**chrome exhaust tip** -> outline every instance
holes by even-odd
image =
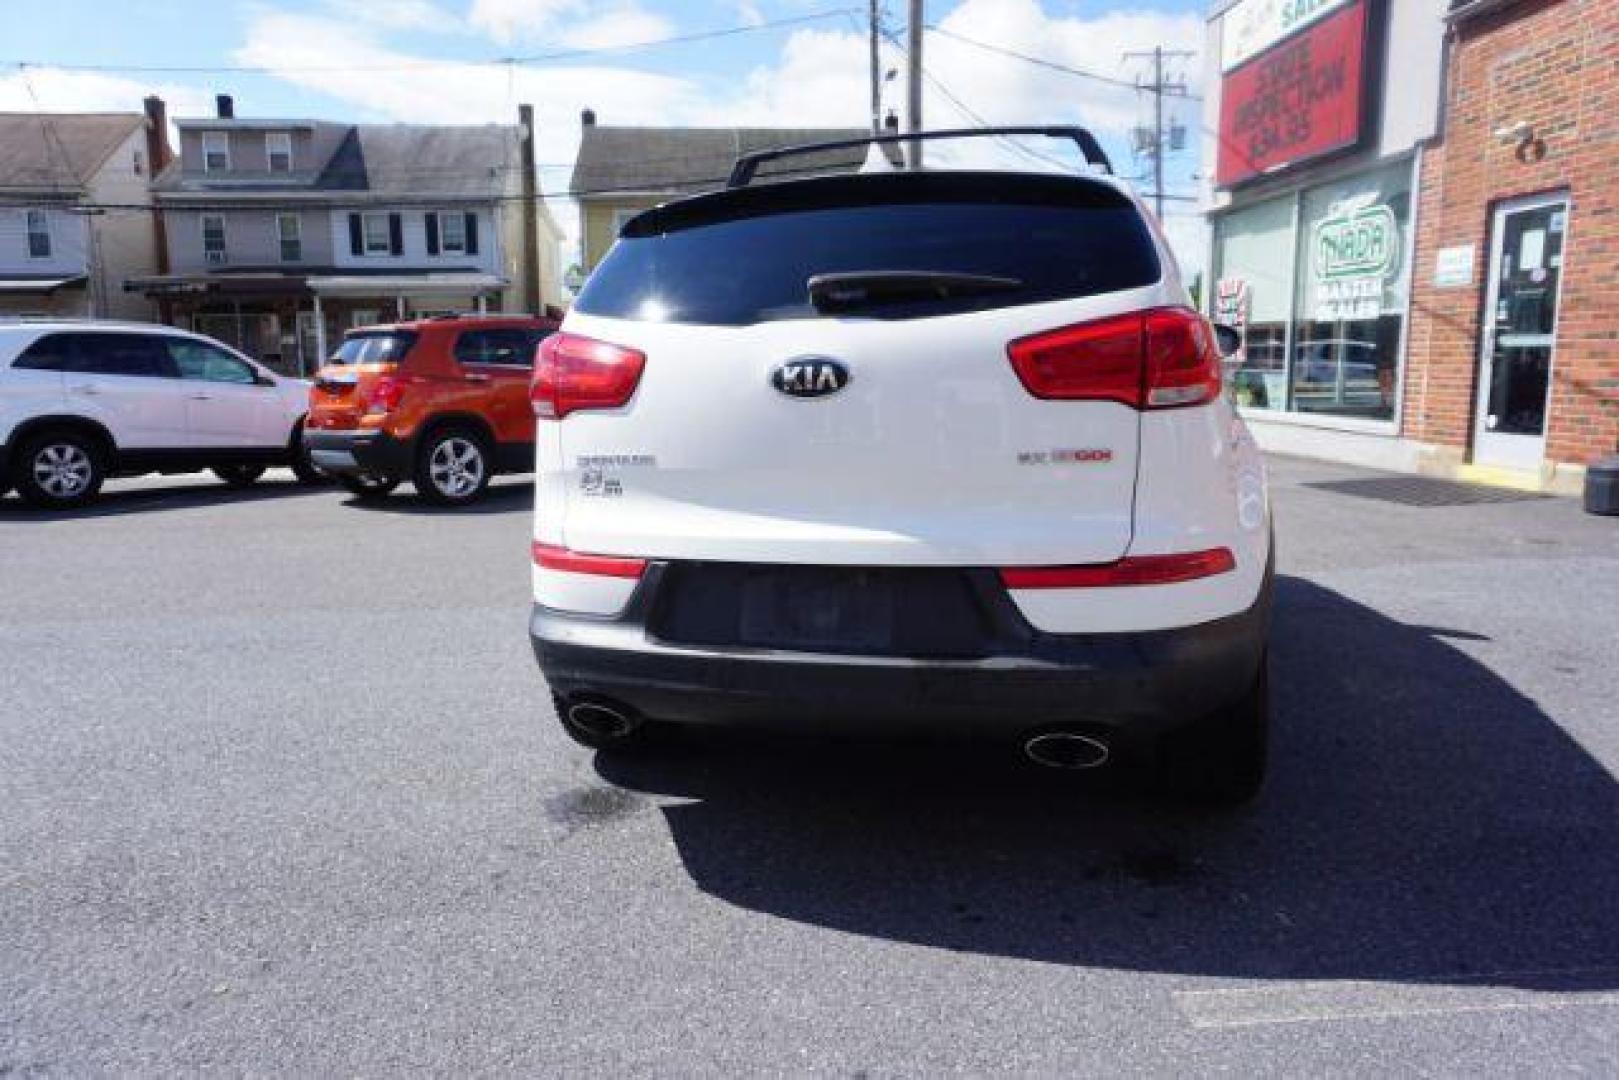
[[[598,738],[613,739],[627,736],[640,726],[642,720],[638,716],[610,702],[594,701],[581,701],[570,704],[566,711],[568,721],[578,728]]]
[[[1048,732],[1030,738],[1023,744],[1024,753],[1031,761],[1048,768],[1075,770],[1086,770],[1101,767],[1109,761],[1111,754],[1109,745],[1100,738],[1072,732]]]

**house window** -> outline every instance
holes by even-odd
[[[208,263],[222,263],[226,261],[226,246],[225,223],[222,215],[203,215],[201,221],[204,255]]]
[[[48,214],[43,210],[28,210],[26,220],[29,258],[38,259],[51,258],[52,248]]]
[[[271,132],[265,134],[265,145],[268,171],[272,173],[290,173],[292,169],[292,147],[290,134],[285,132]]]
[[[281,261],[293,262],[300,261],[302,257],[301,246],[301,218],[295,214],[277,214],[276,224]]]
[[[230,170],[230,163],[228,133],[221,131],[207,131],[202,134],[202,145],[205,172],[221,172]]]
[[[457,213],[438,214],[441,252],[461,254],[466,252],[466,220],[464,215]]]
[[[363,250],[366,255],[389,255],[393,252],[390,227],[390,216],[385,213],[365,213],[363,217]]]

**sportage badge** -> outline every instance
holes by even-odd
[[[776,390],[790,397],[801,398],[823,397],[838,392],[848,385],[852,377],[847,366],[839,361],[822,357],[804,357],[787,361],[778,366],[771,375],[771,383]]]

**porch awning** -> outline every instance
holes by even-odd
[[[124,291],[141,293],[153,297],[172,297],[209,294],[232,297],[307,297],[309,292],[303,275],[280,273],[233,273],[229,274],[182,274],[133,277],[124,282]]]
[[[87,282],[87,275],[74,275],[76,276],[40,278],[0,278],[0,293],[37,293],[48,294],[65,287],[81,287]]]
[[[427,273],[406,275],[350,275],[312,276],[307,279],[308,286],[317,295],[329,297],[357,297],[442,295],[448,293],[476,294],[497,292],[510,284],[506,278],[492,274],[470,274]]]

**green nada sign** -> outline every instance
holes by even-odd
[[[1317,222],[1313,230],[1312,261],[1315,291],[1315,318],[1322,321],[1342,321],[1378,318],[1382,313],[1385,279],[1396,269],[1400,248],[1399,228],[1392,209],[1381,203],[1340,208]]]
[[[1398,228],[1393,212],[1386,205],[1374,204],[1324,218],[1315,225],[1315,271],[1319,279],[1326,280],[1373,275],[1381,277],[1391,269],[1396,258],[1399,239]]]

